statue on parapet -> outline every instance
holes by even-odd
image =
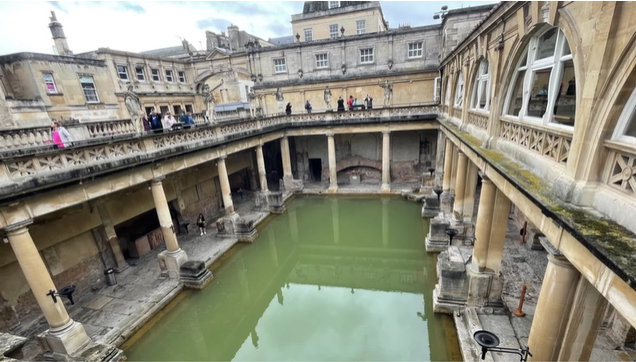
[[[329,86],[327,85],[323,93],[324,100],[326,104],[327,110],[332,110],[332,108],[330,104],[332,94],[330,88],[329,90]]]
[[[257,96],[255,93],[254,88],[251,88],[249,93],[247,95],[249,102],[250,113],[252,118],[256,118],[257,114],[258,101]]]
[[[214,120],[214,102],[212,92],[208,84],[204,84],[204,85],[201,92],[204,102],[206,106],[206,112],[208,120],[208,121],[213,122]]]
[[[276,98],[277,104],[277,106],[279,113],[282,113],[283,109],[283,105],[284,97],[279,87],[274,94]]]
[[[123,99],[130,116],[133,124],[137,133],[142,133],[144,130],[143,124],[141,122],[141,117],[143,114],[139,98],[133,91],[134,88],[132,84],[129,84],[125,93],[124,91]]]
[[[384,89],[384,107],[389,106],[391,105],[392,95],[393,90],[392,89],[392,84],[394,83],[389,83],[387,79],[383,85],[379,81],[378,84],[379,86]]]

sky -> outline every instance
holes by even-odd
[[[0,23],[0,55],[22,52],[31,52],[52,54],[54,45],[48,25],[51,11],[55,11],[58,21],[62,23],[70,49],[76,54],[91,51],[101,47],[124,51],[135,52],[182,45],[180,38],[184,38],[201,51],[205,49],[205,30],[216,32],[226,31],[228,25],[235,24],[241,29],[264,39],[291,35],[291,14],[302,13],[303,1],[209,1],[205,2],[191,1],[143,1],[129,2],[107,1],[52,1],[46,2],[10,1],[0,3],[0,13],[3,19]],[[391,28],[407,22],[411,27],[440,23],[432,15],[445,5],[452,9],[489,3],[493,1],[381,1],[383,13]]]

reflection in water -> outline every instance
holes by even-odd
[[[191,292],[160,320],[125,353],[131,360],[447,360],[444,336],[438,316],[432,314],[432,291],[435,281],[433,258],[425,253],[423,243],[427,225],[419,215],[419,205],[399,199],[360,198],[350,199],[308,198],[293,199],[285,214],[276,217],[262,229],[255,243],[242,247],[215,271],[215,280],[201,292]]]

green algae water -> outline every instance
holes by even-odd
[[[434,315],[432,311],[432,291],[436,282],[434,258],[425,252],[424,241],[429,222],[420,217],[420,204],[408,202],[400,198],[362,198],[300,197],[289,202],[285,213],[271,218],[259,231],[259,238],[252,244],[239,246],[214,272],[214,279],[203,291],[188,291],[125,352],[129,361],[178,361],[207,360],[265,361],[384,360],[388,361],[425,360],[444,361],[458,358],[446,339],[443,324],[448,322],[447,316]]]

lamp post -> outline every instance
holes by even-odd
[[[518,348],[496,347],[500,344],[499,339],[494,333],[485,330],[481,330],[474,333],[473,337],[477,343],[481,346],[482,352],[481,359],[484,360],[487,351],[496,352],[516,354],[520,356],[520,362],[526,362],[528,356],[532,357],[532,355],[529,351],[529,347]]]

